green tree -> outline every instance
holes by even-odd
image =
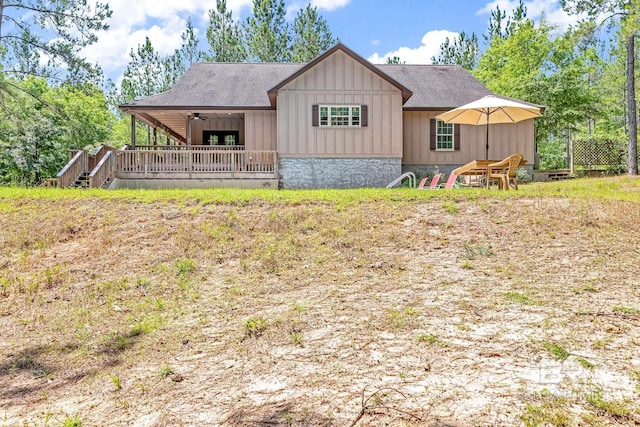
[[[164,58],[164,81],[162,85],[165,91],[171,88],[175,83],[186,71],[190,66],[198,60],[202,55],[198,48],[198,40],[192,24],[191,18],[188,18],[186,27],[183,33],[181,34],[182,44],[180,48],[175,50],[173,55]]]
[[[608,61],[604,62],[602,66],[602,76],[598,83],[599,91],[601,95],[603,112],[602,116],[597,123],[596,130],[602,137],[628,139],[628,123],[626,91],[627,91],[626,70],[626,43],[623,37],[617,37],[618,44],[612,47]]]
[[[81,49],[97,41],[96,32],[108,28],[106,20],[112,15],[108,5],[97,2],[92,6],[85,0],[48,1],[40,0],[14,0],[10,2],[0,0],[0,51],[5,51],[1,57],[4,67],[1,72],[16,75],[21,78],[27,75],[51,76],[51,70],[56,68],[76,72],[80,69],[88,70],[93,73],[95,69],[79,56]],[[47,67],[41,67],[40,63],[41,56],[47,59]]]
[[[131,48],[130,55],[131,59],[124,72],[121,87],[121,93],[124,100],[128,101],[153,95],[169,89],[170,87],[164,77],[164,73],[166,68],[166,58],[161,58],[159,54],[153,46],[148,36],[146,36],[144,45],[139,45],[135,51]]]
[[[452,42],[447,36],[444,43],[440,44],[440,53],[438,57],[432,57],[431,60],[433,64],[457,64],[470,71],[476,67],[480,51],[479,50],[477,37],[474,32],[468,37],[465,32],[461,32],[459,36],[454,38]]]
[[[191,18],[189,17],[184,31],[181,35],[182,44],[180,48],[176,50],[173,56],[176,59],[173,61],[179,64],[178,70],[181,76],[185,71],[203,55],[198,48],[199,41],[196,35],[193,27]]]
[[[90,83],[102,80],[101,71],[81,57],[81,50],[97,41],[97,32],[109,28],[106,22],[111,15],[108,5],[98,2],[92,5],[85,0],[16,0],[10,1],[0,0],[0,107],[3,113],[0,120],[0,181],[29,185],[39,183],[45,178],[53,176],[66,164],[68,149],[100,142],[108,131],[104,130],[110,123],[104,102],[96,101],[102,93]],[[48,86],[54,82],[67,82],[58,87]]]
[[[526,20],[516,28],[512,30],[510,36],[505,38],[497,37],[492,40],[490,45],[480,59],[474,75],[486,85],[491,90],[497,93],[526,99],[531,97],[531,88],[539,79],[543,73],[543,65],[551,50],[551,43],[549,39],[550,29],[544,21],[537,28],[532,20]]]
[[[486,44],[490,44],[492,40],[496,38],[500,39],[504,39],[509,37],[512,31],[516,29],[520,23],[526,19],[527,15],[527,10],[524,5],[523,0],[519,0],[518,4],[511,14],[507,17],[506,11],[501,10],[499,5],[496,5],[496,9],[492,11],[489,21],[487,35],[484,36]]]
[[[105,96],[101,89],[93,84],[87,83],[83,85],[64,84],[58,87],[50,88],[43,96],[43,101],[58,113],[51,117],[58,126],[65,129],[65,138],[70,148],[96,148],[108,140],[115,118],[109,110]]]
[[[595,22],[601,15],[606,15],[605,21],[618,18],[621,30],[620,34],[625,39],[626,61],[627,104],[628,130],[628,174],[633,175],[638,175],[638,166],[637,113],[636,91],[635,80],[635,66],[636,56],[635,41],[640,29],[640,6],[637,1],[629,0],[560,0],[563,6],[569,13],[587,13],[590,19]]]
[[[292,51],[291,61],[295,62],[309,62],[340,41],[333,36],[325,19],[318,13],[317,8],[308,4],[305,8],[300,10],[294,19],[292,29],[293,36],[291,52]]]
[[[246,39],[246,43],[248,54],[248,59],[259,62],[289,62],[291,58],[290,49],[290,42],[289,27],[285,21],[286,10],[285,9],[284,0],[253,0],[253,14],[247,18],[243,26]]]
[[[47,178],[55,176],[68,160],[67,153],[69,149],[95,147],[107,140],[113,120],[113,115],[107,110],[104,96],[98,88],[89,84],[79,87],[68,84],[56,87],[50,87],[45,79],[30,77],[12,84],[21,89],[5,100],[4,106],[7,113],[0,122],[0,182],[24,185],[38,184]]]
[[[171,87],[171,82],[166,73],[169,63],[169,58],[162,58],[154,48],[149,38],[150,37],[146,37],[144,45],[138,45],[136,52],[132,49],[130,53],[131,60],[124,71],[120,92],[120,98],[122,102],[125,102],[154,95],[167,90]],[[151,130],[149,126],[145,126],[147,135],[147,143],[151,146]]]
[[[404,64],[405,62],[401,60],[401,58],[397,56],[392,56],[394,57],[387,57],[386,62],[386,64],[396,64],[394,65],[400,64]]]
[[[241,62],[247,59],[247,53],[244,45],[242,41],[242,36],[239,25],[233,18],[232,11],[227,8],[226,0],[216,0],[216,9],[209,10],[209,25],[206,34],[207,40],[209,47],[209,51],[202,54],[203,59],[210,62]]]
[[[494,38],[489,47],[480,59],[474,75],[494,92],[546,106],[544,115],[536,120],[536,143],[541,152],[560,152],[565,156],[566,150],[567,132],[574,129],[596,113],[597,96],[588,78],[593,65],[589,52],[577,48],[581,38],[570,32],[558,38],[552,38],[552,29],[544,20],[536,25],[532,20],[526,19],[510,29],[509,37],[503,38]]]

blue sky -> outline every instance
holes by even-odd
[[[463,31],[477,34],[483,47],[481,34],[485,34],[490,13],[498,4],[502,10],[511,11],[518,2],[514,0],[349,0],[285,0],[289,22],[308,1],[320,10],[334,34],[345,44],[372,62],[383,62],[389,56],[398,56],[407,63],[430,63],[430,59],[439,52],[439,45],[447,36],[452,37]],[[99,63],[109,77],[117,81],[129,60],[129,51],[144,42],[145,36],[149,36],[154,47],[162,54],[172,53],[181,43],[180,35],[184,29],[187,19],[190,15],[202,44],[208,22],[208,10],[215,7],[215,0],[108,0],[113,12],[109,30],[99,35],[99,42],[85,50],[84,54],[90,61]],[[543,14],[547,20],[563,29],[578,19],[563,13],[558,0],[526,0],[528,16],[538,21]],[[250,13],[252,0],[227,0],[228,7],[232,9],[236,19],[244,20]]]

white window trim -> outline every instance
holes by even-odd
[[[320,127],[348,128],[358,128],[362,127],[362,110],[361,105],[350,105],[328,104],[320,104],[318,111],[318,122]],[[336,108],[349,108],[349,116],[348,114],[349,121],[349,125],[331,125],[331,107]],[[322,124],[322,109],[327,107],[327,124]],[[358,109],[358,124],[353,124],[353,118],[354,116],[353,111],[354,107]],[[346,117],[344,116],[334,116],[337,117]]]
[[[445,123],[440,120],[436,118],[436,151],[449,152],[455,151],[455,125],[451,124],[449,124],[451,127],[451,133],[443,134],[439,133],[438,131],[439,127],[438,124],[441,123]],[[439,148],[438,145],[438,137],[440,136],[451,136],[451,148]]]

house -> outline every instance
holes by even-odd
[[[423,176],[436,170],[447,172],[471,160],[485,158],[485,126],[449,125],[436,120],[435,115],[492,93],[465,70],[457,65],[374,65],[342,44],[338,44],[308,64],[274,63],[198,63],[193,65],[170,91],[121,105],[121,109],[132,117],[132,144],[124,150],[115,150],[106,163],[108,172],[84,171],[99,176],[92,185],[108,184],[111,188],[206,187],[222,186],[298,188],[337,188],[384,187],[404,172],[411,171]],[[520,152],[531,165],[534,157],[534,128],[533,119],[521,123],[490,126],[490,158],[501,159]],[[138,121],[153,128],[153,141],[142,146],[135,138],[134,125]],[[99,165],[103,159],[94,159]]]

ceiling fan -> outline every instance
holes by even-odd
[[[201,114],[197,112],[194,112],[193,115],[192,120],[206,120],[207,118],[207,117],[199,115]]]

